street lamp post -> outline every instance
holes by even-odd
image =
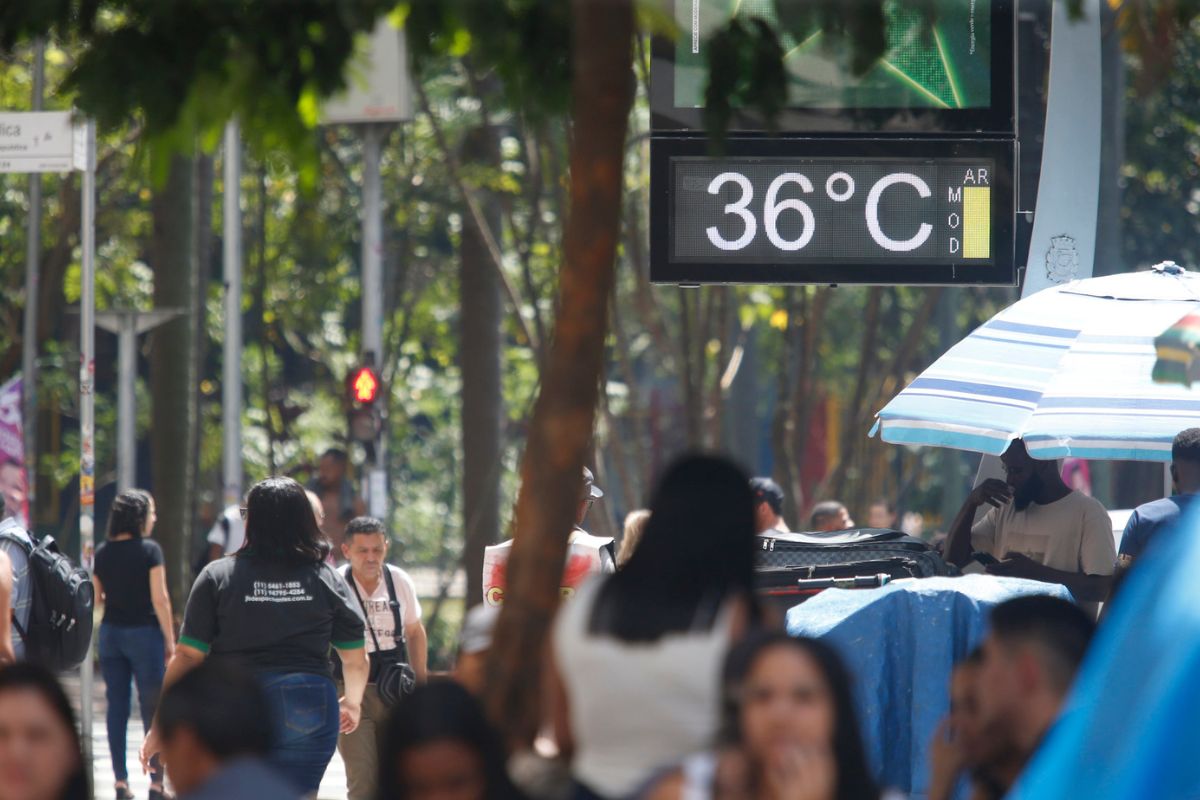
[[[240,200],[240,183],[241,171],[239,126],[235,119],[226,124],[224,147],[224,219],[223,228],[224,250],[224,320],[222,397],[223,457],[223,490],[225,508],[238,503],[241,497],[243,480],[241,431],[242,393],[241,361],[243,344],[241,306],[242,302],[242,234]]]
[[[96,313],[95,321],[97,326],[118,336],[117,382],[118,386],[117,421],[117,489],[123,491],[133,487],[136,482],[136,342],[138,336],[184,313],[177,309],[142,311],[134,309],[116,309]]]

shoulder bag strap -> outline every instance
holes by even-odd
[[[402,620],[400,612],[400,606],[394,584],[390,566],[386,563],[383,565],[384,577],[389,596],[389,604],[394,618],[395,628],[395,638],[398,645],[406,648],[406,637],[404,633]]]
[[[0,526],[0,541],[9,541],[22,548],[27,558],[31,557],[34,547],[31,536],[28,542],[14,532],[19,526],[6,519]],[[13,608],[11,614],[11,624],[23,641],[28,639],[28,632],[18,621],[16,609]]]
[[[365,604],[365,602],[358,590],[356,582],[351,572],[347,570],[346,578],[349,585],[358,600],[363,611],[365,623],[375,648],[375,652],[382,652],[378,639],[371,622],[371,615]]]

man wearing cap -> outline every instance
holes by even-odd
[[[594,574],[615,572],[614,540],[610,537],[594,537],[581,527],[594,501],[604,496],[603,491],[595,485],[594,475],[585,466],[582,471],[581,491],[575,525],[568,538],[568,552],[561,585],[564,599],[572,596],[577,588],[589,577]],[[484,603],[490,606],[502,605],[506,584],[506,567],[512,544],[512,539],[486,548],[482,578]]]
[[[751,479],[750,484],[754,495],[756,526],[759,535],[782,532],[786,534],[790,531],[782,516],[784,497],[783,489],[774,481],[767,477],[756,477]]]

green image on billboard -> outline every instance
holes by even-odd
[[[772,24],[781,37],[789,80],[789,107],[800,109],[862,109],[885,108],[985,109],[991,106],[991,0],[934,0],[934,22],[931,27],[922,14],[901,0],[884,3],[887,47],[882,57],[863,75],[854,75],[843,42],[818,29],[804,32],[798,37],[780,30],[775,13],[775,0],[675,0],[676,17],[680,30],[676,45],[675,78],[675,103],[678,108],[702,108],[707,72],[704,49],[709,36],[733,17],[760,17]],[[855,4],[847,2],[848,14]]]

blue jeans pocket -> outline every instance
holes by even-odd
[[[279,687],[282,703],[283,722],[288,734],[303,736],[311,736],[323,728],[328,724],[328,706],[323,692],[311,686],[284,686]]]

